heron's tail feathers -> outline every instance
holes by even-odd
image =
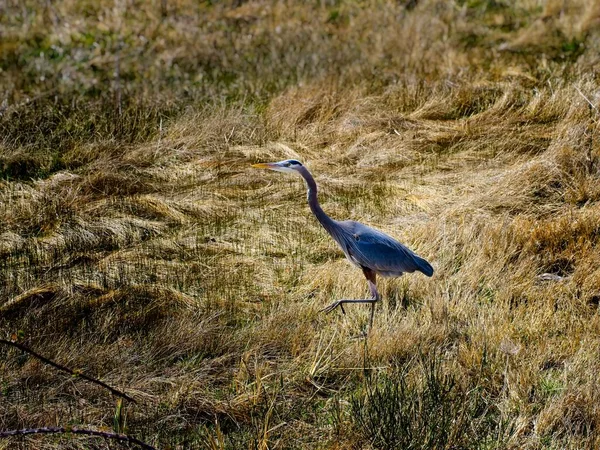
[[[434,271],[433,267],[429,264],[429,262],[422,258],[416,255],[413,256],[413,257],[417,267],[417,269],[427,276],[430,277],[433,275]]]

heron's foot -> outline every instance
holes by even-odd
[[[363,330],[363,331],[355,335],[350,336],[349,340],[363,340],[367,338],[368,338],[368,332],[367,330]]]
[[[339,300],[334,302],[326,307],[320,310],[320,312],[329,313],[336,309],[338,307],[340,307],[343,314],[345,314],[345,309],[344,311],[343,305],[344,301],[343,300]]]
[[[336,301],[321,310],[321,312],[329,313],[335,309],[339,306],[345,315],[345,311],[343,305],[351,303],[363,303],[361,304],[368,303],[373,304],[378,301],[377,297],[372,299],[344,299]]]

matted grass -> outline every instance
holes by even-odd
[[[4,30],[0,47],[0,331],[6,339],[16,332],[22,342],[63,365],[86,371],[137,399],[120,412],[119,429],[161,448],[574,448],[595,448],[599,445],[600,295],[600,168],[597,57],[600,3],[585,1],[422,1],[226,2],[214,5],[178,0],[157,2],[63,0],[56,2],[10,2],[0,22]],[[322,206],[333,218],[358,220],[388,232],[431,261],[437,273],[430,279],[417,274],[380,282],[384,299],[377,307],[374,327],[367,340],[358,338],[367,327],[368,308],[348,308],[346,316],[318,312],[337,298],[363,297],[367,284],[309,212],[301,178],[250,169],[251,163],[296,157],[309,167],[319,184]],[[60,373],[11,348],[0,348],[0,429],[68,425],[115,429],[115,399],[98,387]],[[75,436],[33,437],[0,441],[0,448],[109,448],[106,442]]]

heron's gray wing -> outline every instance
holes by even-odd
[[[433,273],[433,269],[427,261],[417,255],[405,246],[393,238],[382,232],[357,222],[344,222],[343,227],[346,232],[344,238],[347,250],[352,259],[362,266],[367,267],[382,275],[400,275],[407,272],[411,273],[418,270],[430,277]],[[346,233],[351,231],[351,237]]]

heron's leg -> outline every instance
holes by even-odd
[[[374,300],[371,304],[371,312],[370,316],[369,329],[372,328],[373,324],[374,314],[375,308],[375,304],[380,298],[379,294],[377,290],[375,278],[375,274],[373,272],[373,279],[368,279],[369,288],[373,297],[373,301]]]
[[[339,306],[344,314],[345,314],[343,306],[344,304],[355,303],[370,303],[371,305],[370,323],[369,328],[372,328],[374,314],[375,304],[379,299],[380,297],[376,287],[376,273],[367,268],[363,268],[363,272],[368,282],[372,298],[368,299],[344,299],[334,302],[320,311],[327,313],[332,311]]]

